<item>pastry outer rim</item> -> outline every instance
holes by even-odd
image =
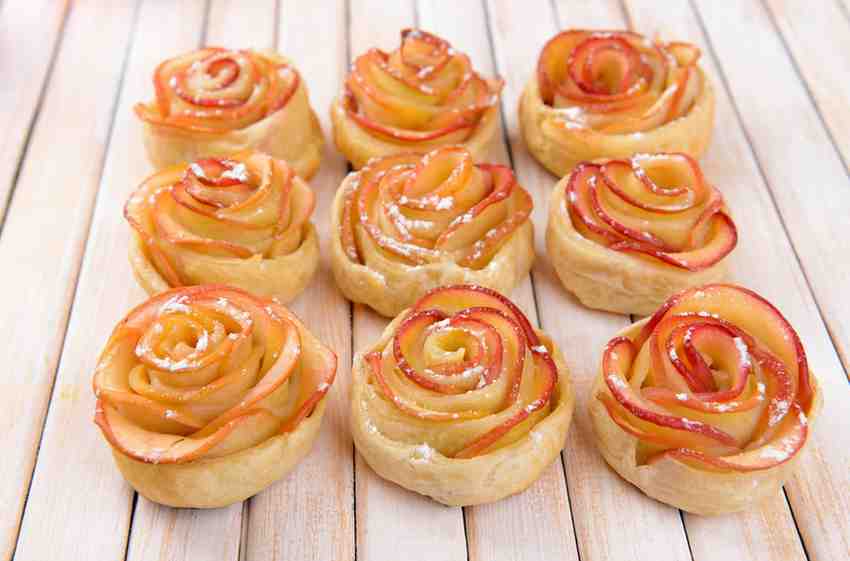
[[[518,107],[520,130],[527,147],[536,160],[557,177],[566,176],[579,162],[603,158],[628,158],[637,153],[683,152],[697,159],[707,149],[712,133],[715,108],[715,96],[713,88],[702,69],[698,68],[703,84],[703,88],[688,113],[651,131],[620,134],[603,134],[588,128],[575,128],[566,143],[561,136],[555,137],[547,133],[545,128],[555,126],[547,121],[556,119],[556,110],[544,103],[540,95],[538,82],[536,76],[531,78],[522,93]]]
[[[113,447],[112,452],[117,467],[130,485],[149,500],[172,507],[199,508],[217,508],[239,502],[258,493],[290,472],[310,451],[320,429],[327,399],[327,394],[316,406],[310,416],[302,420],[293,432],[274,436],[252,447],[221,457],[197,460],[184,463],[162,464],[147,463],[131,458]]]
[[[220,277],[207,279],[196,284],[224,284],[240,288],[258,296],[271,297],[284,304],[290,302],[306,288],[314,275],[319,263],[319,244],[315,227],[310,221],[304,225],[306,232],[299,247],[292,253],[271,259],[260,259],[253,263],[246,263],[249,259],[222,257],[207,257],[210,261],[221,262]],[[134,277],[140,286],[151,296],[173,288],[155,267],[148,256],[142,236],[132,229],[128,255]],[[267,269],[269,261],[277,262],[278,268],[286,271],[286,276],[281,276],[277,285],[261,286],[260,282],[251,282],[247,275],[238,275],[233,267],[247,267],[255,265],[252,269],[256,279],[264,281],[270,276]]]
[[[498,105],[486,109],[476,127],[465,141],[458,143],[447,143],[438,138],[425,142],[394,142],[371,134],[350,118],[342,105],[341,98],[337,97],[332,103],[330,112],[333,128],[333,139],[338,149],[347,159],[355,170],[360,170],[371,158],[407,153],[426,153],[441,146],[456,145],[465,147],[470,153],[474,161],[486,161],[492,144],[498,133],[500,118]]]
[[[700,470],[672,458],[665,458],[651,465],[637,465],[635,453],[639,438],[621,429],[610,417],[603,403],[596,397],[599,393],[608,391],[601,368],[590,393],[589,410],[596,446],[609,466],[624,479],[634,485],[651,498],[691,513],[703,515],[715,515],[742,511],[771,496],[776,496],[784,482],[789,479],[812,440],[811,425],[822,405],[822,396],[816,376],[812,375],[814,394],[814,401],[810,412],[807,416],[809,424],[809,434],[802,448],[789,460],[771,468],[749,472],[725,473]],[[632,338],[650,318],[646,318],[623,329],[615,337],[625,336]]]
[[[302,77],[296,90],[284,107],[249,126],[241,129],[213,133],[192,131],[173,126],[156,124],[141,120],[145,147],[150,163],[158,169],[203,157],[226,157],[238,152],[250,149],[266,153],[275,158],[286,161],[300,177],[309,180],[317,171],[320,163],[324,141],[319,120],[310,106],[306,86]],[[301,131],[295,138],[294,131]]]
[[[642,258],[608,248],[584,237],[575,228],[569,216],[564,212],[565,190],[568,175],[557,183],[551,193],[546,238],[547,253],[563,286],[578,298],[581,303],[590,308],[625,314],[648,315],[653,313],[672,295],[686,288],[721,281],[727,276],[727,256],[708,268],[698,271],[679,269],[671,265]]]
[[[432,456],[426,461],[417,456],[418,444],[408,444],[390,440],[377,431],[369,419],[363,392],[371,390],[368,384],[368,369],[364,357],[368,353],[382,349],[389,343],[396,328],[408,313],[406,309],[387,326],[378,342],[355,355],[352,372],[350,425],[354,442],[358,451],[378,475],[407,489],[429,497],[447,506],[465,506],[493,502],[526,490],[559,455],[564,446],[574,408],[574,395],[568,369],[560,351],[551,339],[539,330],[534,330],[549,349],[558,371],[557,406],[525,436],[516,442],[486,454],[467,459],[449,458],[432,449]]]
[[[388,267],[379,271],[362,264],[352,262],[343,249],[340,234],[340,217],[343,210],[345,189],[357,174],[353,172],[344,179],[335,196],[331,210],[331,235],[330,246],[332,271],[338,287],[349,300],[367,305],[386,317],[393,317],[412,305],[428,291],[439,286],[458,284],[475,284],[487,287],[508,295],[530,271],[535,255],[533,238],[534,234],[530,216],[501,246],[486,267],[477,270],[461,266],[453,262],[444,262],[413,266],[397,262],[388,263]]]

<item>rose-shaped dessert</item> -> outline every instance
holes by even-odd
[[[355,60],[342,93],[331,108],[335,141],[338,148],[358,170],[372,158],[411,152],[426,152],[436,147],[452,144],[464,144],[477,159],[485,156],[490,143],[498,131],[498,103],[503,81],[497,79],[487,80],[475,72],[468,57],[454,50],[448,42],[434,35],[419,30],[408,29],[401,31],[401,46],[390,54],[373,48]]]
[[[615,312],[646,315],[654,312],[667,298],[685,288],[720,280],[726,275],[726,257],[737,244],[737,231],[721,194],[706,181],[697,163],[685,154],[634,155],[630,160],[601,160],[581,163],[555,186],[551,199],[547,238],[548,253],[563,284],[587,306]]]
[[[375,345],[356,355],[353,368],[351,429],[357,449],[377,474],[402,486],[450,505],[468,505],[494,501],[526,489],[556,457],[563,446],[574,406],[569,376],[561,354],[548,337],[532,328],[524,314],[505,297],[492,290],[471,284],[436,288],[391,322]]]
[[[309,219],[314,207],[314,194],[306,183],[284,162],[258,152],[245,152],[225,158],[207,158],[166,168],[146,179],[130,198],[125,208],[125,215],[134,232],[130,247],[130,259],[136,278],[150,295],[172,287],[210,283],[220,283],[239,287],[259,295],[275,297],[284,302],[290,301],[307,285],[317,266],[319,254],[316,231]]]
[[[591,401],[591,414],[600,452],[618,473],[653,498],[688,511],[703,514],[716,514],[741,510],[762,498],[776,494],[808,440],[809,427],[821,399],[798,335],[775,307],[753,292],[737,286],[715,284],[686,290],[670,299],[651,317],[631,326],[609,342],[603,354],[602,367]]]
[[[332,210],[332,268],[339,287],[349,299],[367,304],[382,314],[391,317],[412,304],[431,288],[454,283],[473,282],[505,292],[511,291],[528,272],[534,257],[533,228],[529,219],[533,204],[531,197],[517,182],[511,170],[501,165],[475,164],[469,152],[464,147],[454,146],[437,149],[425,155],[409,154],[376,159],[344,180],[336,196]]]
[[[536,75],[527,85],[520,101],[519,118],[523,135],[531,153],[550,171],[560,177],[567,175],[578,162],[602,158],[625,158],[643,152],[678,151],[697,157],[706,149],[711,135],[714,111],[714,93],[705,75],[698,65],[700,50],[689,43],[652,41],[633,32],[568,30],[558,34],[545,45],[540,55]]]
[[[115,328],[96,366],[93,385],[97,400],[95,420],[111,447],[116,464],[129,483],[149,500],[172,506],[207,508],[227,505],[252,496],[290,471],[309,451],[318,432],[326,403],[325,396],[336,375],[336,355],[316,339],[293,314],[276,302],[225,286],[208,285],[170,290],[151,299],[131,311]]]
[[[318,121],[309,104],[307,89],[297,71],[288,60],[276,54],[208,47],[164,61],[156,69],[153,80],[156,98],[153,102],[136,104],[134,110],[143,123],[145,144],[149,158],[154,166],[159,168],[204,157],[224,156],[243,150],[256,149],[289,162],[299,175],[309,180],[319,166],[323,139]]]

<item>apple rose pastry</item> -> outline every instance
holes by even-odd
[[[317,268],[319,253],[316,231],[309,219],[314,207],[314,194],[306,183],[284,162],[258,152],[246,152],[225,158],[207,158],[166,168],[146,179],[126,203],[125,216],[132,227],[134,235],[130,245],[130,261],[138,282],[150,294],[185,285],[223,283],[288,302],[304,289]]]
[[[698,164],[685,154],[634,155],[630,160],[600,160],[582,163],[556,185],[552,193],[547,234],[547,251],[564,286],[588,307],[622,313],[646,315],[655,311],[667,298],[685,288],[720,280],[727,274],[725,258],[737,245],[737,230],[720,193],[706,182]]]
[[[149,500],[172,506],[202,508],[224,506],[252,496],[289,472],[309,451],[317,435],[326,403],[325,396],[335,377],[336,355],[316,339],[292,313],[273,300],[257,297],[231,287],[208,285],[170,290],[151,299],[131,311],[115,328],[96,366],[93,385],[97,400],[95,420],[111,447],[116,464],[128,482]]]
[[[558,34],[545,45],[540,55],[536,75],[527,85],[520,100],[519,119],[523,136],[530,151],[541,164],[559,177],[566,175],[578,162],[605,157],[620,158],[643,152],[678,151],[697,157],[703,153],[709,142],[713,124],[714,96],[710,83],[699,66],[700,49],[688,43],[651,41],[641,35],[629,32],[569,30]]]
[[[154,74],[155,102],[136,104],[134,110],[143,123],[145,145],[151,163],[158,168],[210,156],[226,156],[238,151],[256,149],[289,162],[301,177],[309,179],[318,168],[323,140],[319,123],[309,104],[307,89],[297,71],[288,60],[274,53],[208,47],[167,60],[159,65]]]
[[[463,143],[477,159],[484,157],[492,140],[498,132],[498,101],[503,82],[499,79],[486,80],[473,69],[468,56],[453,49],[448,42],[434,35],[418,30],[406,29],[401,32],[401,46],[390,54],[373,48],[355,60],[342,93],[331,107],[335,143],[357,170],[372,158],[410,152],[426,152],[438,146]]]
[[[558,349],[546,335],[532,328],[526,317],[510,300],[493,290],[473,285],[458,285],[434,289],[392,321],[376,344],[355,356],[353,371],[351,428],[356,447],[375,472],[386,479],[448,505],[467,505],[491,502],[526,489],[560,453],[570,423],[574,402],[568,371]]]
[[[702,514],[717,514],[741,510],[769,495],[777,493],[808,440],[809,425],[821,401],[815,378],[810,372],[800,339],[779,311],[757,294],[741,287],[717,284],[688,289],[670,299],[651,317],[632,325],[609,342],[603,354],[601,371],[594,389],[590,409],[599,450],[612,468],[651,497],[687,511]]]
[[[367,304],[385,316],[392,317],[413,304],[431,288],[454,283],[475,283],[506,292],[511,291],[528,272],[534,259],[533,228],[529,218],[533,205],[530,195],[518,184],[512,171],[503,165],[475,164],[469,151],[459,146],[439,148],[425,155],[407,154],[373,160],[359,172],[349,174],[337,192],[332,210],[332,268],[338,285],[349,300]]]

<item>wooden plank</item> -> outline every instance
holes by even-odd
[[[814,429],[810,450],[802,456],[796,476],[785,486],[811,559],[835,559],[847,556],[850,480],[846,467],[850,462],[850,435],[841,427],[850,399],[840,363],[826,331],[818,309],[783,228],[797,241],[787,215],[783,226],[761,171],[765,172],[777,201],[785,197],[776,191],[795,189],[788,181],[801,182],[810,170],[837,162],[834,151],[822,149],[816,154],[804,146],[824,132],[809,125],[818,122],[803,107],[812,108],[804,98],[799,106],[787,106],[797,97],[793,91],[801,88],[790,65],[776,71],[777,50],[783,53],[763,12],[760,19],[748,8],[741,13],[739,4],[724,4],[727,10],[707,16],[715,7],[700,6],[710,37],[705,36],[699,19],[687,3],[669,3],[665,11],[651,10],[637,2],[627,3],[638,30],[693,41],[704,50],[704,66],[714,80],[717,92],[717,114],[714,140],[703,165],[707,175],[725,193],[741,230],[739,246],[732,255],[732,269],[735,280],[758,291],[779,307],[802,337],[812,369],[819,375],[826,394],[826,405]],[[714,519],[687,517],[686,521],[696,559],[717,557],[718,535],[725,535],[721,556],[738,559],[803,559],[805,555],[785,499],[781,494],[749,513]],[[846,184],[822,176],[814,183],[825,189],[817,198],[798,190],[796,198],[813,201],[844,197],[837,192],[846,190]],[[810,214],[812,239],[818,236],[812,232],[836,221],[824,220],[825,214]],[[846,263],[847,252],[831,257],[834,268]],[[812,248],[797,245],[799,255]],[[782,92],[782,95],[759,95],[765,92]],[[802,152],[789,152],[796,145]],[[778,141],[766,144],[772,136]]]
[[[490,1],[488,5],[499,71],[507,81],[503,101],[514,166],[522,183],[534,195],[538,256],[534,270],[535,287],[542,324],[564,351],[574,380],[576,392],[576,412],[563,455],[572,513],[581,559],[637,559],[642,558],[688,560],[690,555],[678,510],[647,499],[608,468],[596,450],[589,420],[586,414],[589,391],[597,373],[601,349],[613,334],[629,322],[628,317],[587,310],[564,290],[546,257],[544,233],[547,221],[549,196],[557,178],[547,173],[528,153],[520,135],[516,112],[519,98],[527,80],[532,77],[542,45],[561,28],[622,28],[625,24],[617,2],[557,3],[557,13],[553,14],[547,2],[514,3]]]
[[[3,133],[0,143],[0,222],[1,229],[5,211],[13,190],[19,164],[23,158],[28,136],[37,114],[38,106],[67,12],[67,3],[48,0],[9,0],[0,7],[0,52],[5,53],[0,59],[0,76],[4,76],[4,86],[0,91],[0,129]],[[26,46],[26,56],[22,56],[22,46]]]
[[[805,83],[832,138],[843,157],[845,167],[850,167],[850,113],[847,109],[850,105],[850,85],[846,78],[850,73],[850,59],[846,55],[850,50],[850,22],[838,2],[820,2],[815,10],[810,4],[797,0],[765,0],[769,15],[780,32],[785,46],[793,57],[795,69]]]
[[[850,437],[845,417],[850,405],[846,373],[850,327],[843,288],[850,279],[850,246],[845,231],[850,202],[846,173],[793,66],[763,6],[733,4],[723,13],[707,2],[697,8],[719,59],[742,124],[764,178],[779,209],[817,303],[813,302],[805,283],[800,281],[800,302],[790,299],[794,292],[784,287],[781,276],[764,278],[761,285],[784,294],[774,300],[788,314],[804,340],[812,368],[818,375],[826,397],[824,409],[814,429],[813,450],[803,458],[798,474],[785,487],[810,558],[820,560],[846,558],[850,552]],[[846,368],[843,372],[823,325],[824,320]],[[795,272],[799,270],[790,252],[778,262],[792,265]],[[782,92],[782,95],[758,95],[762,92]],[[730,49],[729,41],[737,41],[738,47]]]
[[[560,458],[545,470],[541,478],[523,493],[491,504],[465,508],[469,560],[521,559],[530,561],[536,559],[579,559],[571,518],[562,462]],[[439,5],[425,0],[419,0],[418,5],[419,25],[424,29],[434,32],[451,42],[454,47],[470,56],[473,66],[485,76],[496,76],[496,71],[488,32],[486,13],[483,2],[445,3]],[[527,280],[510,295],[535,325],[539,325],[531,282]],[[500,130],[500,137],[490,156],[490,161],[510,165],[506,142]]]
[[[466,559],[466,550],[463,515],[461,508],[449,508],[383,480],[374,473],[359,454],[355,454],[357,557],[361,559],[416,559],[427,550],[429,560],[436,561]],[[352,59],[373,46],[392,51],[398,44],[400,29],[415,25],[415,8],[412,1],[383,2],[379,0],[352,0],[349,5],[349,54]],[[357,351],[371,345],[380,335],[387,321],[360,304],[353,306],[353,349]]]
[[[321,432],[312,452],[290,476],[247,502],[247,527],[244,560],[354,560],[354,515],[353,446],[348,427],[348,389],[351,358],[351,333],[350,306],[335,286],[328,262],[329,209],[337,187],[348,170],[344,159],[329,142],[325,148],[319,173],[311,182],[318,199],[312,219],[319,231],[323,262],[306,291],[293,303],[292,308],[315,334],[334,349],[338,356],[337,379],[330,394]],[[328,108],[347,69],[345,8],[343,0],[321,0],[308,3],[291,1],[282,1],[278,22],[278,51],[293,59],[309,89],[311,103],[322,121],[326,140],[330,139]],[[321,34],[304,31],[322,29]]]
[[[155,68],[162,60],[196,48],[206,39],[206,43],[228,47],[242,47],[241,38],[250,37],[251,41],[245,43],[245,47],[268,48],[274,44],[274,29],[267,19],[252,11],[264,7],[274,10],[273,2],[258,2],[249,4],[244,11],[235,10],[229,2],[195,0],[181,4],[182,13],[174,14],[167,4],[146,1],[140,19],[140,25],[146,25],[153,37],[166,35],[171,39],[168,45],[153,43],[143,52],[138,48],[140,81],[136,90],[126,96],[128,116],[133,102],[151,97],[150,79]],[[128,560],[145,560],[156,554],[159,558],[172,560],[213,558],[237,560],[239,553],[244,508],[242,503],[209,511],[198,511],[165,507],[138,496],[129,538]],[[132,162],[139,180],[151,172],[141,153],[139,131],[137,127],[128,127],[126,138],[115,139],[112,150],[118,158],[119,151],[129,150],[133,152]],[[113,236],[119,235],[122,240],[128,239],[128,228],[123,220],[114,225],[122,232],[109,232]],[[153,32],[163,20],[172,22],[168,32]],[[137,302],[147,297],[135,286],[132,291],[140,293]],[[116,206],[107,211],[120,214],[120,206]],[[118,248],[111,255],[121,255],[126,249]],[[129,268],[127,282],[134,285]],[[124,205],[124,201],[116,199],[115,205]],[[207,27],[203,26],[207,9]]]
[[[850,282],[850,240],[844,231],[850,206],[847,174],[794,67],[763,6],[759,4],[729,6],[725,11],[709,4],[700,6],[699,10],[713,46],[723,63],[723,70],[746,132],[799,257],[846,370],[850,364],[850,318],[846,312],[846,300],[838,288]],[[847,114],[847,106],[836,109],[830,104],[831,112],[822,115],[837,126]],[[828,60],[815,59],[826,71],[840,73],[841,67],[831,67]],[[778,128],[776,115],[788,116],[780,121],[783,125],[793,117],[794,128]],[[740,49],[728,44],[733,36],[745,46]],[[781,92],[781,95],[765,95],[766,92]],[[825,34],[823,29],[815,29],[813,33]],[[838,88],[835,94],[839,99],[842,88]]]
[[[0,258],[9,271],[0,282],[0,306],[6,318],[13,318],[0,353],[3,366],[0,412],[0,441],[9,453],[0,466],[0,504],[4,504],[2,559],[11,558],[19,514],[34,476],[20,532],[16,559],[93,558],[96,551],[122,551],[129,508],[128,494],[113,475],[75,479],[72,475],[97,471],[97,455],[89,444],[93,428],[89,422],[74,432],[50,422],[47,429],[55,441],[65,440],[65,451],[51,447],[38,449],[75,288],[114,113],[126,49],[131,37],[135,2],[105,4],[81,3],[70,12],[53,72],[23,166],[0,243]],[[55,399],[67,411],[87,402],[78,412],[87,420],[91,417],[90,369],[81,385],[56,384]],[[86,511],[102,513],[103,529],[94,540],[79,539],[88,532],[69,532],[73,518]],[[104,501],[93,508],[88,495],[105,488]],[[66,500],[86,504],[86,510],[69,510]],[[40,463],[33,477],[36,454]],[[45,472],[45,464],[57,467]]]

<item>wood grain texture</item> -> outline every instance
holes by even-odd
[[[0,6],[0,62],[0,76],[4,77],[4,84],[0,91],[0,129],[3,133],[0,143],[0,232],[5,211],[13,190],[18,167],[23,157],[27,139],[37,114],[38,105],[67,11],[67,3],[50,0],[8,0]],[[22,45],[26,45],[26,56],[20,56]]]
[[[115,324],[130,307],[147,297],[134,283],[126,258],[129,230],[121,211],[132,189],[151,172],[141,145],[141,131],[132,112],[133,103],[152,96],[151,74],[163,56],[197,47],[203,15],[203,2],[184,3],[177,14],[166,4],[148,1],[140,6],[112,134],[99,143],[109,147],[86,252],[52,402],[16,559],[97,558],[107,553],[114,558],[123,557],[130,523],[133,493],[115,468],[108,447],[91,421],[95,406],[90,383],[98,353]],[[135,559],[154,548],[173,559],[179,559],[178,554],[199,544],[223,552],[222,543],[206,537],[200,522],[187,511],[166,510],[139,498],[136,515],[141,529],[128,554]],[[44,538],[44,527],[53,528],[50,539]],[[83,534],[97,539],[79,540]],[[171,540],[162,538],[172,532]]]
[[[833,147],[812,103],[763,6],[735,4],[723,15],[710,3],[698,4],[698,10],[717,56],[742,124],[761,171],[775,201],[817,303],[813,302],[807,285],[795,274],[795,283],[801,285],[797,292],[778,278],[765,277],[759,285],[789,317],[803,339],[813,371],[818,374],[825,396],[825,405],[815,427],[812,450],[805,456],[796,475],[785,487],[810,558],[822,561],[850,557],[850,433],[847,429],[847,412],[850,408],[850,389],[847,382],[847,352],[850,336],[844,288],[850,278],[850,246],[845,231],[850,201],[846,171]],[[746,37],[742,51],[733,57],[728,44],[731,37]],[[829,340],[824,321],[840,356],[844,358],[844,370]],[[782,96],[759,96],[757,88],[767,91],[782,91]],[[794,265],[791,271],[799,271],[790,254],[779,262]],[[777,122],[776,115],[789,115],[793,123]]]
[[[543,327],[563,349],[574,380],[577,400],[576,411],[563,456],[566,468],[566,479],[581,559],[640,559],[689,560],[690,554],[678,510],[648,499],[610,470],[596,450],[587,411],[588,394],[596,376],[602,347],[620,329],[630,322],[627,317],[590,310],[582,306],[562,286],[545,256],[544,235],[548,212],[548,199],[557,179],[542,168],[527,151],[520,135],[516,112],[521,91],[534,72],[540,50],[545,42],[561,28],[622,28],[625,24],[617,2],[558,2],[554,13],[549,2],[510,3],[491,0],[488,5],[499,71],[507,80],[503,101],[514,165],[521,182],[533,194],[536,203],[534,217],[537,234],[538,257],[534,270],[535,288]]]
[[[343,0],[321,0],[308,3],[287,0],[281,3],[278,23],[278,51],[292,59],[308,86],[311,103],[321,119],[327,143],[319,172],[310,182],[318,198],[312,220],[321,234],[322,261],[319,269],[308,287],[290,307],[316,336],[336,351],[338,359],[337,377],[331,391],[320,434],[310,455],[285,479],[248,501],[244,560],[354,560],[354,530],[353,446],[347,425],[351,354],[351,325],[349,305],[334,284],[328,261],[329,208],[336,189],[347,171],[344,159],[332,147],[327,109],[347,68],[345,14]],[[322,33],[304,32],[322,28]]]
[[[722,11],[711,3],[697,4],[713,47],[722,61],[722,70],[749,140],[784,221],[786,230],[793,242],[846,369],[850,364],[850,318],[846,312],[846,298],[835,288],[850,283],[850,238],[844,233],[846,221],[822,219],[831,214],[847,216],[850,211],[850,194],[847,171],[837,154],[810,98],[764,7],[759,4],[736,4]],[[793,117],[793,127],[779,127],[778,115]],[[845,118],[848,111],[846,106],[835,113],[837,119]],[[739,38],[741,49],[728,44],[732,37]],[[828,61],[820,61],[831,71],[840,72],[840,68],[830,68]],[[781,92],[781,95],[763,95],[763,92]]]
[[[850,168],[850,84],[847,79],[850,74],[850,57],[845,56],[850,50],[850,21],[838,2],[820,2],[814,10],[809,3],[799,0],[764,0],[768,13],[776,26],[782,40],[793,58],[795,69],[804,81],[832,138],[843,157],[845,168]]]
[[[406,490],[377,476],[359,454],[355,454],[357,553],[357,559],[415,559],[427,551],[429,561],[458,561],[466,558],[466,545],[462,509],[443,506],[427,498]],[[392,51],[398,44],[400,30],[415,25],[416,12],[414,3],[410,0],[387,2],[376,0],[351,0],[349,7],[349,54],[352,59],[373,46]],[[360,304],[353,306],[353,349],[357,351],[371,345],[379,336],[388,322]]]
[[[564,560],[579,559],[573,532],[562,462],[559,458],[546,469],[541,477],[524,492],[495,503],[465,508],[468,555],[470,560],[522,559],[529,561],[555,558]],[[425,0],[418,3],[419,24],[421,28],[434,32],[451,42],[454,47],[469,56],[475,69],[484,76],[491,77],[497,75],[491,47],[485,7],[482,2],[438,3]],[[510,296],[523,310],[534,325],[539,325],[532,286],[527,278]],[[502,131],[491,153],[490,161],[507,165],[511,163]],[[534,202],[539,207],[544,201],[538,199]]]
[[[91,422],[90,372],[79,377],[80,384],[57,381],[53,394],[55,398],[45,432],[44,444],[38,452],[45,416],[62,347],[103,164],[127,48],[133,32],[134,2],[104,6],[86,2],[72,8],[40,115],[32,137],[0,243],[0,258],[9,272],[0,280],[0,310],[15,323],[7,326],[8,337],[0,351],[0,362],[3,366],[0,395],[0,443],[9,453],[0,466],[0,504],[4,504],[2,559],[11,558],[19,511],[32,482],[26,512],[21,524],[16,559],[88,558],[102,547],[118,552],[123,546],[129,509],[129,495],[111,471],[100,470]],[[87,504],[87,493],[103,493],[102,516],[105,531],[94,539],[82,540],[68,526],[86,510],[73,508],[72,503]],[[82,429],[68,432],[54,420],[67,414]],[[81,364],[73,359],[62,363],[75,380]],[[91,485],[83,485],[71,474],[87,474]],[[109,18],[110,26],[98,26],[100,17]],[[37,455],[39,461],[34,476],[32,467]],[[50,447],[49,440],[61,446]]]
[[[746,559],[805,559],[795,525],[799,525],[810,558],[827,560],[847,556],[847,503],[850,438],[840,411],[847,411],[850,395],[839,361],[788,238],[780,232],[791,224],[780,219],[773,201],[778,189],[790,191],[796,188],[786,183],[795,170],[816,170],[826,158],[836,156],[807,152],[794,156],[779,145],[803,144],[794,137],[806,125],[801,111],[780,107],[793,99],[792,84],[796,79],[790,68],[771,84],[768,79],[772,50],[759,41],[759,25],[753,13],[737,14],[730,3],[722,17],[703,18],[710,36],[705,37],[698,16],[686,2],[670,3],[665,11],[651,10],[639,2],[626,2],[635,27],[645,33],[682,38],[696,43],[703,51],[703,66],[714,80],[717,94],[717,113],[714,140],[702,164],[707,177],[725,194],[740,229],[739,245],[730,257],[734,280],[761,293],[784,313],[804,342],[811,367],[823,383],[827,402],[814,427],[812,442],[800,462],[796,476],[786,486],[794,513],[793,519],[782,494],[747,513],[713,519],[690,516],[685,519],[696,559],[716,557],[716,535],[736,536],[723,542],[726,557]],[[768,168],[781,165],[786,178],[775,184],[769,173],[762,175]],[[756,148],[756,138],[776,138],[769,154]],[[787,125],[775,117],[784,113],[794,116],[793,135],[784,134]],[[835,182],[823,184],[829,193],[840,189]],[[784,92],[775,96],[758,96],[758,91]],[[736,29],[743,20],[755,26]],[[815,202],[810,190],[806,200]],[[729,44],[738,41],[733,53]],[[741,100],[751,99],[746,108]],[[706,5],[699,5],[703,17]],[[813,131],[803,136],[812,139]]]
[[[660,5],[639,0],[460,0],[311,0],[220,0],[93,2],[0,0],[0,126],[0,222],[0,259],[12,273],[0,277],[0,308],[8,322],[0,357],[0,444],[6,452],[0,467],[0,561],[57,559],[264,560],[430,559],[436,560],[585,559],[828,561],[850,558],[850,389],[846,376],[850,330],[844,288],[850,280],[850,246],[844,231],[850,211],[847,168],[850,157],[850,62],[850,0],[767,0],[745,3],[676,0]],[[162,59],[206,43],[228,47],[277,48],[300,68],[328,141],[319,174],[310,182],[318,197],[314,219],[323,249],[327,249],[330,202],[348,167],[330,139],[328,107],[342,85],[349,59],[372,47],[395,49],[401,28],[416,25],[446,37],[484,74],[506,78],[502,101],[504,136],[489,158],[513,164],[520,181],[533,197],[538,257],[531,275],[511,297],[554,338],[565,354],[577,394],[577,406],[563,456],[525,493],[487,506],[448,508],[378,478],[354,451],[347,426],[351,354],[375,341],[387,322],[361,306],[351,306],[336,289],[325,260],[307,290],[290,306],[316,334],[338,352],[339,369],[322,430],[310,455],[289,476],[247,502],[209,511],[164,508],[134,495],[115,468],[108,447],[92,422],[91,374],[98,353],[116,322],[145,296],[132,279],[126,257],[129,229],[120,212],[129,193],[150,172],[132,104],[152,97],[151,72]],[[779,307],[800,334],[827,397],[812,440],[785,492],[745,514],[710,518],[686,515],[646,497],[611,471],[595,450],[586,404],[604,343],[630,319],[585,309],[563,289],[545,256],[544,239],[549,194],[556,181],[526,151],[517,126],[517,101],[545,41],[561,28],[626,28],[697,43],[719,96],[714,140],[702,163],[707,176],[726,196],[740,229],[739,245],[730,258],[734,280],[760,292]]]

